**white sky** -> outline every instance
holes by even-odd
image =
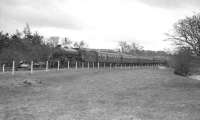
[[[171,30],[173,25],[178,19],[182,19],[186,16],[194,14],[194,12],[198,12],[198,8],[200,3],[198,0],[150,0],[103,0],[48,0],[38,1],[34,0],[30,1],[26,0],[0,0],[0,30],[8,32],[13,32],[17,29],[23,29],[23,28],[27,22],[35,32],[37,31],[44,36],[47,37],[53,36],[66,37],[70,38],[73,41],[78,41],[83,40],[87,42],[90,48],[103,48],[112,49],[118,47],[118,41],[124,40],[129,41],[133,41],[137,42],[145,48],[143,49],[154,50],[162,50],[166,48],[171,48],[169,42],[162,41],[168,37],[164,34]]]

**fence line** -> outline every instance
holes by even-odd
[[[31,61],[29,69],[25,69],[26,71],[30,71],[30,72],[32,75],[35,70],[42,70],[49,71],[51,69],[55,69],[59,71],[61,69],[66,69],[75,68],[75,70],[87,68],[88,70],[92,68],[93,69],[97,69],[99,70],[105,68],[103,69],[109,68],[109,70],[116,69],[122,69],[133,70],[135,68],[155,68],[161,65],[162,64],[129,64],[121,63],[119,64],[115,63],[97,62],[83,62],[71,61],[67,61],[67,66],[59,61],[53,63],[48,61],[44,62],[45,64],[38,67],[38,66],[35,67],[37,64],[32,61]],[[17,67],[17,65],[14,60],[11,65],[13,67],[9,67],[5,65],[7,64],[3,64],[1,68],[3,73],[7,71],[11,71],[11,73],[13,76],[16,72],[16,70],[24,70],[22,69]],[[10,68],[12,69],[9,69]]]

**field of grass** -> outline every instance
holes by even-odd
[[[37,72],[32,75],[28,73],[17,73],[14,77],[9,73],[0,73],[0,120],[200,120],[200,81],[190,79],[174,75],[171,69],[135,69],[133,70],[95,70],[91,71],[85,70],[80,70],[76,71],[72,70],[53,71],[45,72]]]

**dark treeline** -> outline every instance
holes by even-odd
[[[37,32],[33,33],[31,31],[29,25],[26,25],[26,26],[22,32],[16,30],[16,33],[12,34],[4,33],[5,32],[0,32],[0,64],[8,64],[6,65],[12,64],[12,62],[13,60],[17,62],[22,61],[22,60],[28,62],[33,61],[37,62],[38,61],[44,61],[49,60],[53,50],[54,52],[56,48],[49,44],[50,43],[45,43],[43,36],[39,35]]]

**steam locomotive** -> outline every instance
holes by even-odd
[[[79,66],[84,63],[93,64],[97,64],[98,62],[101,66],[103,64],[106,65],[110,65],[110,64],[118,66],[116,65],[151,65],[164,64],[165,62],[165,60],[157,57],[151,57],[139,56],[135,56],[118,52],[117,52],[110,50],[99,50],[95,49],[79,48],[62,48],[62,52],[60,51],[54,52],[52,56],[52,59],[55,61],[60,61],[61,65],[66,65],[68,61],[69,61],[72,66],[76,64],[74,63],[78,63],[78,67]]]

